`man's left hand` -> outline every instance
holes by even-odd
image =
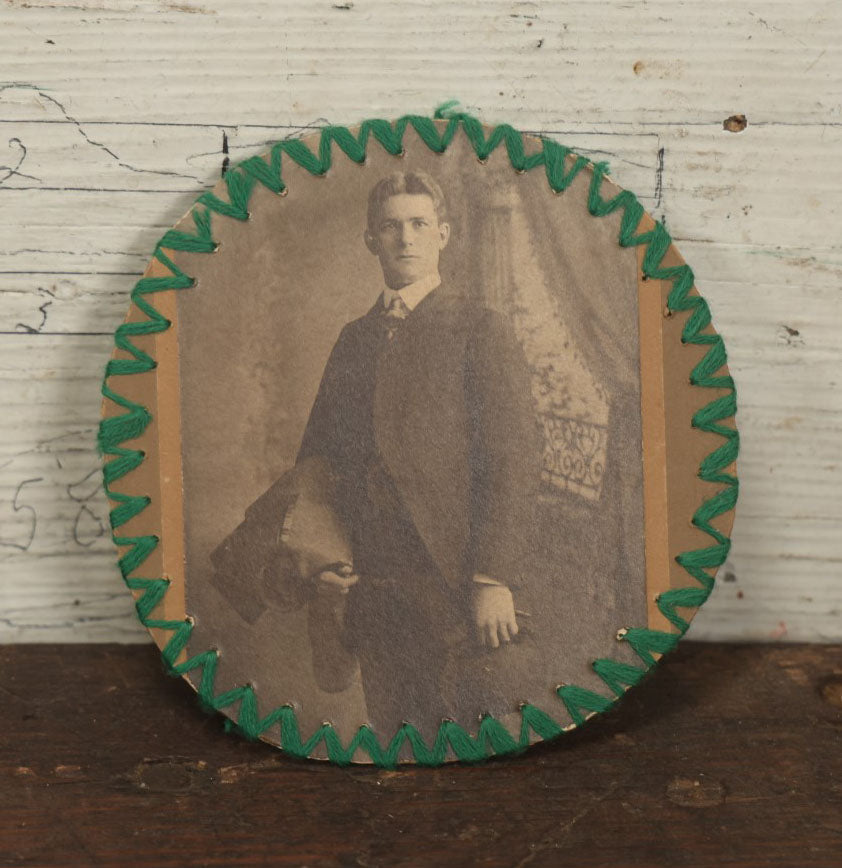
[[[513,598],[510,590],[503,584],[485,584],[475,583],[473,590],[473,609],[478,640],[487,647],[497,648],[501,643],[508,643],[519,631],[515,615]]]

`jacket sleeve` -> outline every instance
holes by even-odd
[[[531,393],[531,381],[528,364],[520,344],[508,322],[495,311],[482,311],[469,342],[466,370],[466,393],[469,421],[471,524],[470,555],[473,571],[483,573],[511,587],[522,587],[526,576],[525,563],[531,549],[541,469],[543,442]]]

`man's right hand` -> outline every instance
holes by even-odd
[[[318,574],[316,578],[316,590],[319,596],[332,600],[337,600],[347,595],[351,587],[357,583],[359,576],[353,573],[353,567],[347,564],[335,570],[327,570]]]

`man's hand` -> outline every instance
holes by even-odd
[[[359,580],[359,576],[353,573],[353,566],[346,564],[336,570],[327,570],[318,574],[316,578],[316,590],[318,595],[327,600],[337,602],[348,594],[349,590]]]
[[[473,609],[478,639],[480,643],[493,648],[498,648],[501,642],[508,643],[519,631],[515,615],[513,599],[510,591],[505,585],[476,583],[473,589]]]

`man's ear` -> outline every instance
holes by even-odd
[[[377,238],[367,229],[364,232],[364,240],[367,248],[373,255],[378,256],[379,254],[379,243]]]
[[[444,249],[448,242],[449,241],[451,228],[449,222],[439,222],[439,229],[441,242],[440,245],[440,249]]]

